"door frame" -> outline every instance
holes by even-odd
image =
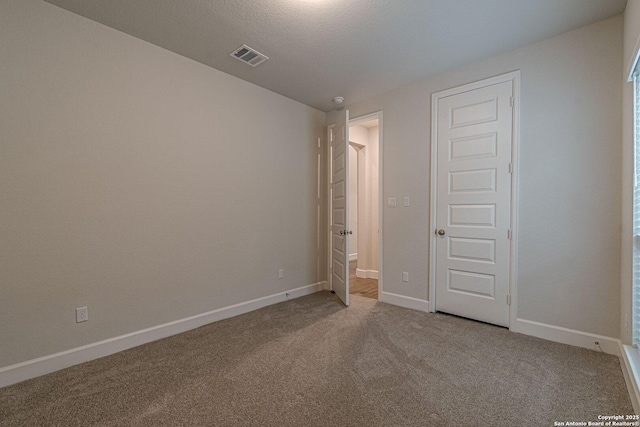
[[[517,314],[517,283],[518,237],[519,157],[520,133],[520,69],[507,73],[433,93],[431,105],[431,173],[430,196],[429,260],[428,264],[429,272],[429,312],[436,312],[436,239],[437,221],[436,223],[438,178],[437,161],[438,157],[437,142],[438,128],[437,130],[439,99],[481,88],[506,82],[512,82],[512,96],[513,100],[512,117],[512,143],[511,162],[512,166],[511,183],[511,210],[510,214],[511,224],[511,236],[509,256],[509,293],[510,297],[509,316],[509,329],[513,330],[516,324]]]
[[[356,164],[356,173],[357,177],[356,184],[357,201],[356,218],[362,213],[361,205],[363,202],[361,191],[360,183],[364,181],[365,177],[366,155],[367,155],[366,146],[350,141],[349,142],[349,149],[353,148],[355,152]],[[360,230],[353,230],[356,234],[356,243],[359,236]],[[352,197],[352,193],[350,192],[348,197]],[[352,170],[350,164],[350,175]],[[352,216],[354,212],[350,209]],[[358,227],[360,227],[360,222],[358,221]],[[349,252],[353,252],[352,247]],[[350,179],[350,187],[352,185]],[[349,263],[352,260],[349,258]]]
[[[379,235],[378,243],[379,247],[378,260],[378,301],[383,291],[383,222],[383,168],[383,110],[370,113],[349,119],[348,126],[356,125],[360,123],[378,118],[378,170],[378,225]],[[331,149],[330,132],[333,125],[327,126],[327,157],[329,160],[327,165],[328,211],[328,219],[327,224],[328,234],[327,255],[328,253],[327,266],[328,289],[333,289],[332,280],[332,262],[331,258],[332,248],[331,229],[332,219],[331,215],[332,207],[331,184]]]

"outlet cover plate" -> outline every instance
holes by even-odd
[[[81,308],[76,308],[76,323],[80,323],[88,321],[88,307],[79,307]]]

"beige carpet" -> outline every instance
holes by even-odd
[[[60,425],[153,426],[161,425],[282,426],[551,426],[553,421],[592,420],[599,414],[631,414],[632,410],[617,357],[508,332],[497,327],[440,314],[424,314],[352,295],[352,306],[344,309],[331,293],[322,292],[217,323],[0,390],[0,426]]]

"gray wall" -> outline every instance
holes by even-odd
[[[317,140],[323,135],[324,113],[38,0],[10,0],[0,2],[0,281],[0,367],[323,280],[324,253],[317,250]],[[88,305],[90,321],[76,325],[74,308]],[[285,278],[278,281],[278,268],[285,268]]]
[[[518,314],[520,318],[612,337],[619,337],[620,301],[620,214],[621,99],[622,15],[490,59],[408,86],[363,103],[348,106],[351,118],[384,109],[384,198],[411,196],[411,209],[384,208],[384,291],[428,300],[428,269],[431,93],[518,69],[521,70],[521,115],[518,292]],[[411,283],[401,283],[401,271],[409,271]]]

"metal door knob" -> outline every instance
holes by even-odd
[[[344,235],[344,231],[342,229],[340,232],[340,235]]]
[[[352,235],[353,233],[350,229],[348,232],[349,235]]]
[[[445,235],[445,230],[443,229],[439,229],[437,232],[438,235],[443,236]]]

